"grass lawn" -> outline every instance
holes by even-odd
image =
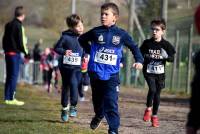
[[[72,120],[71,120],[67,123],[62,123],[60,119],[60,107],[61,109],[60,101],[60,97],[56,97],[55,95],[48,95],[45,91],[41,91],[40,89],[32,87],[33,86],[18,86],[17,99],[25,101],[25,105],[23,106],[9,106],[4,104],[3,99],[3,86],[1,83],[0,88],[0,99],[1,97],[0,104],[0,134],[93,134],[94,132],[88,128],[84,127],[79,124],[77,124]],[[101,134],[106,132],[101,130],[102,131],[98,131],[94,134],[98,133]]]

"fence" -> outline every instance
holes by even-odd
[[[42,77],[42,73],[39,68],[39,64],[41,63],[38,62],[29,62],[31,63],[21,64],[20,67],[20,71],[19,73],[18,82],[24,82],[22,83],[32,84],[37,83],[39,84],[43,82]],[[0,82],[3,83],[5,82],[6,77],[6,73],[5,60],[2,58],[0,58]]]
[[[180,92],[189,93],[190,89],[190,83],[193,76],[194,71],[193,66],[191,62],[193,53],[196,51],[198,51],[199,45],[192,42],[193,38],[193,26],[192,26],[185,31],[178,31],[178,30],[173,33],[169,31],[168,32],[169,35],[174,35],[173,39],[169,37],[168,40],[173,44],[176,49],[176,52],[175,59],[174,63],[167,63],[166,66],[166,89],[173,91]],[[30,84],[35,83],[42,83],[42,72],[39,71],[39,63],[31,63],[27,64],[22,64],[21,67],[20,71],[19,80],[18,81],[22,82],[26,82]],[[138,71],[133,68],[131,68],[131,85],[142,89],[146,88],[147,86],[141,71]],[[4,58],[0,58],[0,82],[5,82],[5,63]],[[120,69],[120,76],[122,86],[124,84],[126,80],[125,75],[125,68]],[[189,36],[181,36],[179,35],[183,32],[187,32]],[[141,40],[139,37],[138,42],[138,44],[141,44]]]

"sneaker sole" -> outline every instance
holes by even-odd
[[[69,120],[70,119],[66,120],[63,120],[61,117],[61,121],[64,123],[68,122]]]
[[[76,115],[77,116],[72,115],[68,116],[74,118],[78,116]]]
[[[152,127],[157,128],[160,126],[156,126],[152,125]]]
[[[150,122],[152,120],[145,120],[143,119],[144,122]]]
[[[93,131],[97,130],[100,126],[102,122],[102,119],[99,123],[99,125],[95,128],[94,129],[90,127]]]

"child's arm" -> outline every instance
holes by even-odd
[[[164,49],[166,51],[167,54],[167,57],[163,59],[166,59],[168,62],[173,62],[174,61],[174,54],[177,52],[175,51],[174,47],[169,42],[167,42],[167,47],[166,50]],[[166,55],[166,54],[163,54]],[[164,57],[165,57],[165,56]]]
[[[90,54],[91,47],[89,43],[93,37],[92,30],[89,31],[81,35],[78,40],[79,40],[80,45],[82,46],[85,52],[86,53]]]
[[[59,54],[60,55],[65,55],[66,51],[63,47],[64,38],[62,37],[61,37],[56,44],[54,48],[55,52]]]
[[[136,69],[141,69],[142,67],[142,65],[144,61],[143,57],[140,51],[140,50],[136,44],[132,39],[127,33],[125,33],[124,38],[125,46],[127,46],[131,51],[135,59],[136,63],[133,64],[133,67],[136,67]]]

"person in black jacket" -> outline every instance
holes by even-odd
[[[143,120],[145,121],[149,121],[151,120],[153,128],[154,127],[159,127],[158,117],[157,115],[160,102],[160,95],[161,91],[165,86],[165,67],[166,61],[171,62],[173,62],[174,58],[175,51],[173,46],[167,41],[163,38],[164,32],[165,34],[166,25],[164,20],[160,19],[156,20],[151,21],[152,38],[145,40],[142,45],[140,49],[142,54],[144,58],[144,62],[143,73],[146,81],[148,85],[149,89],[147,97],[147,101],[146,105],[147,107],[144,114]]]
[[[77,116],[77,112],[76,107],[78,99],[78,87],[80,82],[81,74],[81,63],[83,55],[83,50],[78,41],[78,39],[79,35],[83,33],[83,25],[81,17],[75,14],[73,14],[68,17],[67,16],[66,22],[69,28],[69,29],[63,32],[61,37],[57,43],[54,49],[56,53],[58,53],[61,57],[59,61],[59,67],[62,79],[62,85],[61,102],[62,106],[61,119],[65,122],[67,122],[69,117],[75,117]],[[70,109],[68,106],[68,102],[70,96]]]
[[[21,59],[20,54],[21,52],[25,54],[26,55],[28,54],[28,50],[26,46],[27,42],[27,39],[25,35],[25,31],[23,26],[22,23],[24,21],[25,17],[25,12],[23,6],[17,6],[15,10],[15,16],[13,20],[9,22],[5,25],[5,30],[3,38],[3,47],[5,55],[6,67],[6,75],[5,92],[4,101],[5,99],[5,104],[14,105],[20,105],[18,106],[24,105],[24,102],[20,101],[19,101],[15,98],[17,81],[18,76],[19,72],[20,61]]]
[[[33,51],[33,58],[34,62],[33,67],[33,84],[38,84],[39,69],[39,65],[40,63],[42,51],[41,52],[40,45],[42,44],[43,40],[42,39],[38,39],[40,40],[35,44]]]

